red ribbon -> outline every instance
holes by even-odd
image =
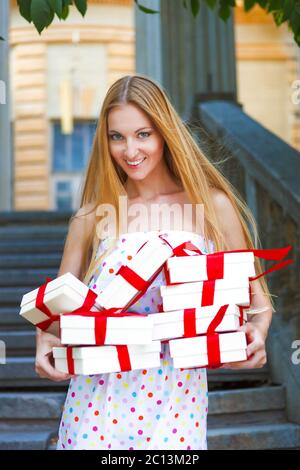
[[[192,243],[193,242],[185,242],[173,249],[173,256],[181,257],[182,256],[189,256],[184,250],[188,250],[192,251],[198,255],[206,256],[207,266],[207,274],[208,280],[222,279],[224,276],[224,254],[229,253],[247,253],[251,252],[258,257],[266,260],[281,261],[288,253],[292,248],[291,244],[285,247],[274,249],[247,249],[223,251],[209,254],[205,254]],[[252,281],[270,272],[281,269],[285,266],[294,262],[293,260],[288,260],[275,264],[274,266],[266,270],[260,274],[254,277],[250,277],[249,280]],[[170,284],[169,273],[166,278],[168,286]],[[158,236],[161,238],[168,243],[162,236]],[[165,272],[166,275],[167,268]]]
[[[128,346],[124,345],[118,345],[116,346],[119,360],[120,366],[121,371],[130,371],[132,368],[129,355]]]
[[[132,366],[131,365],[129,353],[128,348],[126,345],[120,345],[116,346],[118,357],[118,358],[120,365],[120,371],[123,371],[122,372],[131,370]],[[74,375],[75,373],[75,362],[73,356],[73,351],[74,347],[73,346],[70,346],[66,347],[66,356],[68,372],[69,374]]]
[[[72,375],[76,374],[75,373],[75,365],[73,357],[73,348],[75,347],[69,346],[67,347],[66,348],[66,353],[67,365],[68,373]]]

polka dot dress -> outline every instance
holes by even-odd
[[[174,369],[170,356],[168,343],[162,343],[161,364],[159,368],[86,376],[77,375],[70,382],[60,424],[57,449],[62,450],[92,449],[115,450],[196,450],[207,449],[206,436],[206,425],[208,401],[206,369]],[[100,291],[110,282],[112,277],[123,263],[135,254],[138,249],[148,238],[162,233],[173,247],[185,241],[190,241],[204,252],[206,252],[203,238],[196,233],[170,230],[166,231],[157,231],[149,232],[137,232],[124,234],[119,237],[116,248],[106,257],[101,266],[100,274],[96,272],[90,282],[89,287]],[[153,282],[146,293],[133,305],[127,310],[142,313],[158,313],[158,305],[162,303],[160,292],[160,286],[166,283],[163,270]],[[102,240],[96,256],[107,249],[106,240]]]

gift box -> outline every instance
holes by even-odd
[[[53,356],[55,363],[55,368],[61,372],[73,374],[88,375],[143,369],[158,367],[160,366],[160,358],[161,344],[158,340],[147,345],[136,345],[100,346],[67,347],[53,347]]]
[[[22,297],[20,315],[27,320],[42,329],[48,332],[59,336],[59,316],[63,313],[71,312],[85,305],[86,308],[91,308],[98,311],[100,307],[97,302],[97,295],[92,291],[83,283],[75,277],[72,273],[69,272],[60,276],[53,280],[47,279],[47,282],[41,287],[27,293]]]
[[[137,300],[138,296],[149,287],[162,268],[165,262],[173,253],[172,247],[163,241],[160,237],[148,240],[126,265],[121,266],[116,275],[112,280],[99,295],[98,299],[102,307],[107,310],[113,309],[117,312],[126,309]],[[97,281],[95,291],[98,292]]]
[[[75,345],[79,344],[84,345],[115,345],[138,344],[136,345],[148,344],[152,342],[153,322],[151,316],[146,315],[125,313],[108,316],[102,315],[100,311],[95,316],[73,315],[63,315],[60,317],[61,339],[61,344]]]
[[[242,277],[238,279],[220,279],[213,281],[203,281],[163,286],[160,289],[163,302],[163,308],[164,312],[173,310],[177,310],[189,308],[194,308],[212,305],[220,306],[226,304],[234,304],[244,306],[248,306],[250,303],[249,280]]]
[[[179,283],[221,279],[229,279],[243,277],[248,278],[255,275],[254,257],[254,253],[249,251],[250,252],[232,253],[215,253],[206,255],[182,256],[175,256],[168,259],[166,264],[168,271],[170,283]]]
[[[151,318],[153,319],[153,340],[165,340],[174,338],[178,338],[186,336],[193,336],[207,333],[208,328],[218,311],[218,307],[214,306],[208,306],[192,309],[185,309],[151,314]],[[243,308],[239,308],[237,305],[231,304],[228,307],[220,323],[216,329],[216,332],[224,332],[236,330],[247,321],[247,316]]]
[[[221,364],[232,362],[247,360],[247,346],[246,335],[243,331],[224,333],[216,333],[210,336],[200,336],[189,338],[169,340],[170,354],[173,359],[174,368],[217,367]]]

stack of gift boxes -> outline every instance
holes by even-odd
[[[188,241],[175,248],[161,235],[143,244],[127,265],[122,265],[105,289],[99,293],[98,287],[93,291],[71,274],[67,273],[53,280],[49,279],[41,287],[24,295],[21,304],[21,315],[36,326],[59,337],[63,346],[53,348],[55,367],[62,372],[86,375],[160,367],[161,341],[168,341],[175,368],[208,367],[215,368],[226,362],[242,361],[247,359],[246,349],[247,345],[245,332],[236,330],[247,320],[245,310],[250,304],[250,291],[249,280],[254,274],[254,254],[250,249],[242,252],[203,254]],[[161,287],[162,311],[146,315],[127,311],[146,291],[163,269],[167,284]]]

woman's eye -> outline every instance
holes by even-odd
[[[122,137],[118,134],[111,134],[110,137],[112,140],[120,140],[118,139],[114,139],[115,136],[120,137]]]
[[[151,133],[144,131],[146,132],[140,132],[139,135],[144,134],[145,136],[145,133],[148,137],[150,134]]]
[[[119,138],[119,137],[121,138],[123,137],[119,134],[110,134],[111,141],[112,140],[122,140],[120,139]],[[150,133],[145,131],[144,132],[140,132],[138,135],[140,136],[141,134],[143,137],[144,138],[150,136]]]

